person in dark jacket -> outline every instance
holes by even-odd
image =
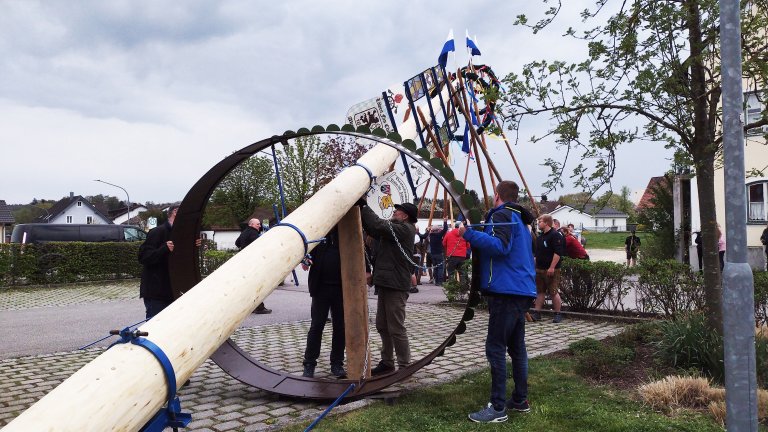
[[[487,407],[469,415],[470,420],[483,423],[506,421],[508,417],[506,413],[507,409],[523,412],[529,412],[527,375],[528,359],[525,344],[525,315],[536,295],[535,274],[531,233],[527,225],[534,219],[528,211],[516,204],[519,192],[517,184],[511,181],[502,181],[497,184],[493,207],[486,216],[484,230],[467,230],[462,222],[457,229],[459,234],[475,248],[479,265],[480,291],[487,298],[489,317],[486,341],[486,353],[491,369],[491,397]],[[512,360],[512,375],[515,386],[510,398],[506,398],[506,356],[508,352]]]
[[[431,263],[434,268],[433,274],[435,285],[442,285],[445,281],[446,276],[444,262],[445,264],[445,258],[443,244],[443,240],[448,230],[448,220],[444,218],[442,230],[437,224],[432,226],[428,235],[429,243],[429,250],[431,258]]]
[[[335,226],[325,237],[325,241],[317,245],[309,258],[302,263],[302,269],[309,270],[308,280],[309,292],[312,299],[311,306],[311,324],[308,332],[303,364],[304,368],[303,377],[314,377],[314,372],[320,352],[323,332],[330,311],[332,319],[332,336],[330,358],[331,374],[338,378],[347,377],[343,367],[345,343],[344,313],[342,288],[341,265],[338,232]]]
[[[149,320],[173,302],[174,298],[171,286],[168,265],[168,257],[175,247],[171,240],[171,233],[178,207],[173,205],[168,212],[168,218],[165,223],[149,231],[146,239],[139,249],[138,260],[143,266],[140,285],[140,297],[144,301],[146,317]]]
[[[541,317],[539,312],[543,307],[546,295],[550,296],[555,314],[553,322],[558,323],[562,322],[561,307],[562,303],[559,291],[560,270],[562,262],[562,257],[565,253],[564,236],[553,227],[553,217],[549,214],[543,214],[538,219],[538,226],[541,233],[538,237],[535,250],[536,278],[537,295],[535,303],[534,321],[539,321]]]
[[[261,221],[256,218],[249,219],[248,225],[241,233],[235,242],[235,245],[242,250],[254,241],[261,235],[262,231]],[[251,313],[260,314],[268,314],[272,312],[272,310],[265,307],[263,302]]]
[[[140,285],[140,298],[144,300],[146,319],[151,319],[174,301],[174,297],[171,286],[168,264],[168,257],[176,248],[171,238],[172,229],[178,210],[178,205],[169,207],[167,222],[149,231],[146,239],[139,249],[138,260],[143,266]],[[196,239],[195,246],[200,246],[202,240]]]
[[[378,290],[376,321],[376,328],[382,338],[381,361],[371,372],[376,375],[395,371],[394,349],[397,359],[397,364],[401,367],[407,366],[411,360],[408,336],[405,326],[406,310],[406,303],[411,285],[411,277],[414,265],[412,261],[417,218],[417,207],[411,203],[397,204],[391,220],[380,219],[366,204],[362,198],[357,204],[361,206],[362,224],[366,232],[375,239],[379,240],[374,262],[373,283]]]

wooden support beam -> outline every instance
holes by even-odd
[[[338,223],[339,241],[339,249],[341,258],[342,292],[343,290],[345,336],[348,378],[357,380],[370,378],[372,368],[369,347],[369,338],[368,305],[363,237],[360,211],[359,207],[353,206]]]

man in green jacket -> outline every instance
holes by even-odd
[[[414,240],[416,232],[417,208],[412,203],[397,204],[391,220],[380,218],[360,200],[363,227],[368,234],[380,242],[376,252],[373,274],[373,283],[378,290],[376,321],[376,327],[382,339],[381,360],[372,371],[373,376],[395,371],[394,350],[399,368],[407,366],[411,360],[409,342],[405,326],[406,308],[414,265],[411,259],[414,249]]]

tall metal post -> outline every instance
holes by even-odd
[[[128,193],[126,189],[122,187],[99,179],[95,179],[94,181],[103,183],[115,187],[122,189],[126,194],[127,198],[127,210],[128,210],[127,214],[128,218],[127,221],[129,225],[130,223],[130,218],[131,220],[130,211],[131,204],[130,202],[130,198]]]
[[[739,0],[720,0],[722,86],[723,112],[725,198],[727,245],[723,275],[723,298],[724,356],[726,392],[726,426],[728,431],[758,431],[755,349],[754,290],[752,272],[747,260],[746,202],[743,122],[741,118],[743,105],[741,54],[740,7]]]

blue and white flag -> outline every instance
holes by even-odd
[[[453,31],[452,28],[449,33],[446,41],[438,58],[438,62],[441,67],[445,68],[447,64],[448,53],[455,51],[455,47]]]
[[[480,56],[481,52],[474,41],[471,39],[467,29],[466,34],[466,45],[470,52],[471,56],[476,56],[474,55]]]

